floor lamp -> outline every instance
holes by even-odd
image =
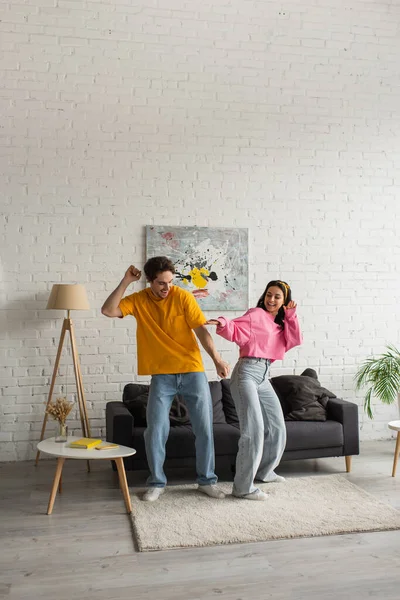
[[[51,402],[64,342],[65,337],[68,331],[70,336],[71,348],[77,391],[78,404],[82,429],[82,433],[84,437],[91,437],[81,372],[75,337],[73,323],[70,314],[70,310],[87,310],[90,308],[84,286],[79,284],[54,284],[47,304],[46,309],[55,310],[67,310],[67,317],[64,319],[53,372],[46,409]],[[45,412],[41,433],[40,440],[41,442],[44,438],[45,431],[49,413]],[[36,457],[36,465],[37,465],[41,451],[38,451]]]

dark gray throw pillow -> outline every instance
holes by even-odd
[[[190,423],[189,414],[187,407],[182,396],[180,395],[176,395],[172,403],[169,415],[171,425],[184,425]]]
[[[334,398],[337,396],[324,387],[323,388],[313,372],[311,376],[305,375],[286,375],[275,377],[270,380],[280,400],[285,419],[286,420],[326,421],[326,408],[329,398]]]
[[[123,397],[123,402],[127,408],[134,418],[134,427],[147,427],[146,415],[146,411],[148,398],[148,392],[146,392],[134,397]]]
[[[134,418],[134,427],[147,427],[146,413],[148,398],[148,392],[146,392],[134,397],[124,397],[123,401],[125,405]],[[169,415],[170,424],[173,425],[188,424],[190,421],[187,407],[184,402],[182,396],[176,395],[172,403]]]
[[[123,393],[123,402],[134,418],[134,427],[147,427],[146,416],[147,401],[149,390],[149,385],[147,384],[130,383],[124,386]]]

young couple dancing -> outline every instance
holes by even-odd
[[[256,307],[250,309],[241,317],[231,320],[221,317],[207,321],[192,294],[173,285],[175,266],[167,257],[153,257],[144,264],[144,272],[150,287],[124,297],[127,287],[141,278],[141,271],[133,266],[129,267],[120,283],[104,303],[101,311],[105,316],[122,318],[128,315],[135,316],[137,324],[138,375],[152,375],[147,409],[147,428],[144,433],[146,453],[150,472],[143,500],[155,502],[163,492],[167,481],[164,473],[165,447],[169,433],[169,413],[174,396],[179,392],[185,399],[195,437],[197,481],[200,491],[214,498],[222,499],[226,496],[216,485],[212,406],[210,391],[196,337],[214,362],[218,376],[225,379],[229,373],[229,365],[221,359],[206,325],[216,325],[216,333],[240,347],[240,357],[231,374],[231,392],[239,418],[240,436],[233,491],[235,497],[252,500],[266,500],[268,495],[254,485],[254,481],[271,482],[284,481],[274,471],[280,461],[286,442],[286,429],[280,402],[269,381],[269,367],[273,361],[283,359],[286,352],[303,342],[296,314],[296,304],[291,298],[291,290],[288,284],[278,280],[269,282]]]

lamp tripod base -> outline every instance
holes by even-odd
[[[48,398],[46,406],[46,411],[52,400],[54,388],[62,352],[65,337],[68,331],[70,336],[71,348],[77,392],[78,403],[82,433],[83,437],[91,437],[91,433],[89,423],[80,366],[75,337],[74,328],[72,321],[69,317],[68,311],[68,317],[64,319],[59,342],[56,359],[52,376]],[[40,440],[41,442],[44,438],[46,427],[49,414],[45,412],[41,433]],[[35,464],[37,467],[41,451],[37,450]],[[90,471],[90,464],[87,460],[88,471]]]

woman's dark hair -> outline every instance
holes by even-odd
[[[284,304],[286,307],[292,299],[290,286],[286,282],[279,280],[273,280],[268,283],[263,293],[259,299],[256,306],[265,310],[266,310],[264,303],[265,297],[267,292],[270,287],[278,287],[282,291],[284,298]],[[284,329],[284,323],[285,311],[282,305],[275,318],[274,322],[281,326],[282,329]]]
[[[160,272],[170,271],[171,273],[175,274],[175,266],[171,260],[164,256],[158,256],[150,259],[146,262],[144,266],[144,270],[147,280],[150,282],[154,281]]]

